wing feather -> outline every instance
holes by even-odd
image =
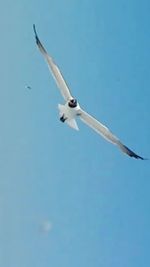
[[[66,102],[73,98],[71,95],[69,88],[66,83],[61,72],[58,67],[54,62],[51,56],[49,56],[46,50],[39,39],[36,30],[35,25],[33,25],[33,28],[35,35],[36,42],[38,47],[40,51],[43,55],[53,76],[55,80],[58,87],[59,88],[62,95]]]
[[[131,157],[135,157],[133,158],[144,160],[144,158],[136,154],[131,150],[123,144],[120,141],[108,128],[93,117],[83,110],[81,109],[79,113],[79,116],[82,121],[94,130],[99,134],[103,136],[105,139],[114,144],[118,146],[121,150],[124,153]]]

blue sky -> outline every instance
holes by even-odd
[[[36,47],[32,26],[35,22],[40,39],[58,64],[71,89],[73,95],[77,97],[82,107],[104,123],[127,145],[141,156],[150,157],[150,147],[149,142],[150,130],[149,121],[150,107],[149,103],[150,93],[150,58],[149,1],[130,1],[116,0],[112,1],[66,0],[33,1],[13,1],[8,0],[0,5],[1,58],[0,65],[1,80],[0,99],[0,119],[1,123],[0,140],[0,198],[1,204],[0,213],[0,266],[7,267],[17,267],[34,266],[39,267],[56,266],[117,267],[115,266],[141,267],[150,265],[149,251],[150,235],[149,229],[150,221],[150,196],[149,192],[150,184],[150,168],[149,161],[134,160],[121,153],[117,148],[107,142],[81,122],[77,122],[81,131],[77,132],[59,122],[57,104],[63,101],[43,59]],[[51,225],[47,232],[43,226],[47,221]],[[32,90],[26,89],[26,85],[30,85]]]

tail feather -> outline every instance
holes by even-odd
[[[79,130],[78,126],[75,119],[67,119],[65,122],[72,128],[76,130]]]

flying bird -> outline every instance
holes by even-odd
[[[31,86],[26,85],[26,89],[32,90],[30,89],[32,89]]]
[[[81,119],[83,122],[94,130],[108,141],[119,147],[123,153],[124,153],[131,157],[138,159],[144,160],[144,158],[138,155],[131,150],[120,141],[108,128],[93,117],[81,108],[77,100],[72,96],[68,86],[59,68],[55,63],[51,56],[49,55],[44,47],[41,42],[37,34],[36,30],[35,25],[33,25],[33,29],[35,34],[36,43],[39,49],[48,65],[50,71],[53,76],[60,91],[65,101],[65,105],[59,104],[58,103],[58,107],[60,116],[60,121],[64,123],[64,122],[68,124],[68,125],[76,130],[79,130],[76,120],[77,117]]]

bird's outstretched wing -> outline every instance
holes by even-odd
[[[79,116],[82,121],[94,130],[99,134],[101,135],[110,142],[116,145],[125,153],[129,156],[138,159],[144,160],[144,158],[136,154],[131,150],[123,144],[120,141],[116,136],[112,134],[108,128],[98,121],[93,117],[83,110],[81,109],[79,113]]]
[[[40,51],[43,55],[46,61],[53,76],[62,95],[66,102],[73,98],[65,81],[58,67],[54,62],[52,58],[53,57],[50,57],[45,49],[42,44],[38,37],[36,30],[35,25],[33,25],[33,28],[35,35],[36,42],[38,47]]]

